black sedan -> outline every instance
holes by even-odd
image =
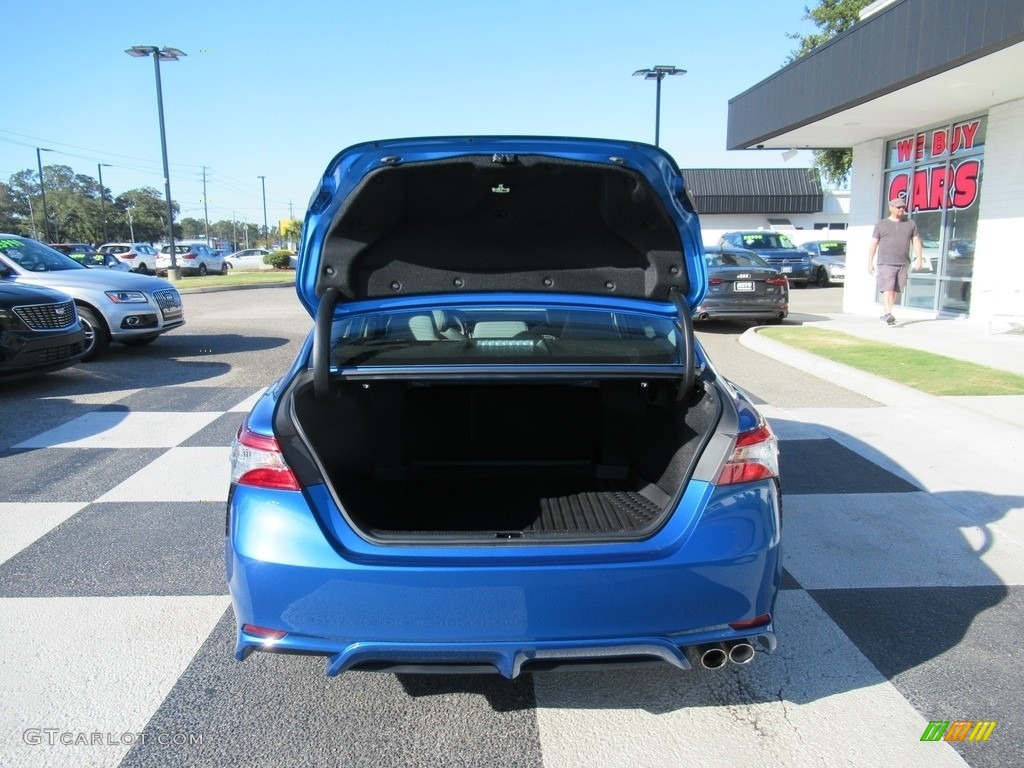
[[[788,314],[789,282],[786,276],[751,251],[727,246],[705,247],[705,256],[709,274],[708,289],[705,299],[692,313],[695,320],[729,318],[763,320],[770,323],[780,323]]]
[[[75,304],[70,296],[48,288],[9,283],[0,279],[0,381],[59,369],[76,363],[85,351],[85,333],[79,321]]]

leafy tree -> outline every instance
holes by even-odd
[[[0,232],[16,233],[20,233],[21,227],[22,219],[16,215],[14,208],[14,200],[11,189],[7,184],[0,182]]]
[[[282,232],[281,233],[284,240],[294,245],[298,244],[301,232],[302,222],[295,219],[290,219],[282,228]]]
[[[807,35],[789,34],[790,39],[799,40],[800,46],[792,52],[786,63],[791,62],[805,55],[855,24],[859,19],[859,12],[873,0],[820,0],[814,8],[804,7],[805,14],[802,18],[813,22],[820,31]],[[846,147],[814,150],[814,166],[825,179],[836,186],[843,186],[849,178],[852,162],[852,150]]]
[[[206,235],[206,227],[205,220],[201,220],[193,217],[183,217],[179,222],[181,229],[183,239],[205,239]]]
[[[108,222],[117,219],[117,230],[121,239],[153,243],[166,240],[166,203],[162,193],[150,186],[126,191],[115,198],[113,205],[115,212],[110,215]],[[180,211],[180,207],[176,202],[172,202],[172,213],[176,216]],[[180,237],[180,227],[175,225],[175,238]]]

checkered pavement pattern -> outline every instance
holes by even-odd
[[[874,440],[899,417],[888,408],[765,409],[781,441],[784,488],[784,583],[776,611],[780,649],[743,667],[686,672],[654,667],[527,676],[512,682],[489,676],[352,674],[327,679],[323,659],[256,654],[242,664],[232,658],[234,623],[225,582],[223,552],[230,441],[260,391],[219,387],[181,386],[138,391],[26,437],[0,451],[0,630],[5,650],[0,665],[0,764],[26,766],[472,765],[561,766],[873,765],[890,766],[1018,765],[1024,727],[1018,717],[1022,677],[1020,638],[1024,636],[1024,570],[1019,531],[999,527],[1024,507],[1021,496],[980,491],[938,467],[915,467],[909,451]],[[998,720],[986,743],[921,742],[921,735],[933,720]]]

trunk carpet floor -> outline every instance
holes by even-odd
[[[540,533],[599,533],[629,531],[645,526],[661,512],[660,507],[636,492],[627,490],[625,483],[601,480],[542,478],[490,478],[468,480],[415,480],[394,482],[371,479],[348,485],[341,500],[350,514],[355,514],[365,526],[381,532],[437,532],[528,531]]]

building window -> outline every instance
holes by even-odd
[[[907,201],[908,213],[916,223],[924,244],[925,270],[912,270],[906,291],[902,298],[904,305],[961,314],[969,312],[982,177],[986,122],[984,117],[975,117],[926,129],[888,142],[883,205],[887,216],[887,201],[899,197]]]

